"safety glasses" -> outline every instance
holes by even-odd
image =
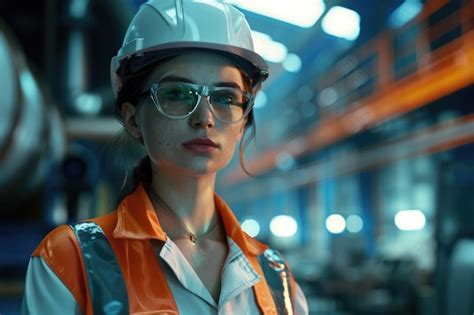
[[[181,119],[189,116],[197,109],[202,97],[206,97],[208,105],[214,116],[219,120],[226,123],[235,123],[240,121],[246,117],[250,112],[254,104],[254,96],[250,93],[244,92],[238,88],[228,87],[216,87],[183,82],[166,82],[152,84],[150,91],[152,100],[159,111],[164,115],[173,119]]]

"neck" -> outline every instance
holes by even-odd
[[[156,195],[158,195],[166,204],[184,223],[188,227],[190,231],[199,235],[208,229],[215,214],[214,194],[215,180],[215,173],[199,176],[189,176],[175,173],[169,174],[165,171],[160,171],[158,175],[155,169],[153,172],[153,179],[150,189],[153,191],[149,195],[161,220],[160,210],[155,206],[158,204]]]

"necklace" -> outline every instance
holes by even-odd
[[[157,200],[165,211],[172,215],[175,219],[182,227],[186,232],[187,236],[191,242],[195,245],[198,239],[203,237],[210,233],[217,225],[218,224],[217,215],[214,215],[214,216],[210,225],[206,232],[198,236],[198,235],[190,230],[184,222],[161,198],[157,193],[156,194],[152,188],[151,190],[152,194],[156,197]]]

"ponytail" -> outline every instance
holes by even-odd
[[[147,189],[147,190],[151,187],[152,179],[152,170],[150,158],[149,158],[147,154],[146,156],[142,158],[135,168],[133,169],[132,178],[132,184],[133,190],[131,191],[135,191],[137,187],[138,187],[140,183],[144,185],[145,189]]]

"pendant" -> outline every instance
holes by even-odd
[[[191,241],[194,245],[196,244],[197,238],[195,234],[190,232],[189,235],[189,237]]]

